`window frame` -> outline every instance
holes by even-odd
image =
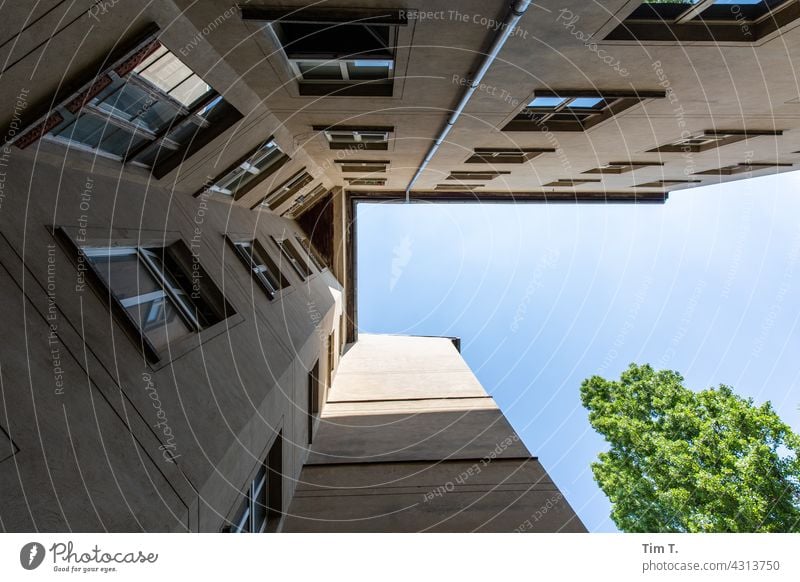
[[[308,257],[318,272],[322,272],[329,268],[322,256],[313,244],[307,237],[295,233],[294,237],[299,246]]]
[[[407,11],[400,9],[379,9],[318,6],[308,7],[301,11],[267,6],[240,6],[243,20],[266,24],[265,30],[286,60],[287,69],[297,83],[300,96],[321,96],[333,94],[340,96],[393,96],[394,74],[388,79],[361,80],[354,82],[346,79],[350,75],[343,71],[341,79],[305,79],[297,63],[311,61],[371,60],[392,61],[391,72],[397,67],[399,28],[408,24]],[[304,38],[338,27],[349,26],[363,26],[378,42],[376,46],[341,50],[339,46],[291,46],[303,39],[293,39],[282,24],[316,25],[320,28],[314,33],[306,34]],[[370,27],[383,27],[387,29],[384,41],[381,34],[370,31]]]
[[[307,210],[313,206],[319,198],[328,193],[329,189],[324,186],[325,185],[321,183],[306,193],[301,193],[294,201],[291,206],[282,213],[282,216],[294,219],[302,215]]]
[[[277,144],[271,136],[245,154],[215,176],[209,176],[203,188],[195,193],[195,197],[205,194],[216,195],[237,201],[250,192],[270,176],[274,174],[292,159]],[[246,182],[229,193],[223,192],[221,187],[216,187],[220,182],[239,168],[254,175]],[[254,165],[252,161],[260,151],[271,144],[278,155],[265,167],[253,171]]]
[[[279,250],[282,256],[291,266],[294,271],[304,283],[314,272],[310,265],[302,256],[292,242],[289,234],[285,234],[281,237],[272,234],[270,237]],[[293,254],[290,250],[294,250],[297,254]],[[280,263],[277,265],[280,267]]]
[[[316,125],[311,128],[322,135],[331,150],[352,150],[385,151],[389,149],[389,145],[394,133],[394,126],[360,126],[340,125],[326,126]],[[385,138],[380,141],[364,141],[361,134],[382,134]],[[348,134],[352,134],[353,141],[344,141],[332,139],[334,134]]]
[[[269,300],[274,301],[283,291],[292,285],[285,276],[278,265],[261,242],[257,238],[245,239],[225,234],[225,238],[243,265],[250,273],[251,277],[262,289]],[[258,255],[259,263],[253,256]],[[250,253],[247,252],[246,247],[251,249]]]
[[[724,6],[739,6],[737,12],[729,8],[725,18],[720,18],[722,4],[715,4],[714,0],[701,0],[695,4],[687,5],[685,10],[679,11],[676,6],[684,3],[676,2],[651,3],[644,0],[623,20],[606,35],[604,41],[643,42],[722,42],[755,43],[760,42],[776,31],[800,17],[800,4],[795,0],[778,0],[762,14],[753,17],[746,14],[750,5],[729,4]],[[652,12],[652,14],[636,14],[642,12]]]
[[[469,164],[524,164],[545,153],[555,153],[555,148],[505,148],[475,147],[470,157],[466,159],[464,163]]]
[[[269,533],[277,531],[284,513],[283,508],[283,437],[281,428],[262,456],[264,460],[255,467],[239,493],[244,499],[237,498],[230,513],[230,519],[226,519],[220,529],[221,533]],[[264,519],[255,532],[255,513],[253,509],[256,496],[265,490],[265,512]],[[248,531],[243,531],[242,524],[247,520]]]
[[[732,130],[718,129],[720,130],[706,130],[682,136],[661,146],[648,150],[647,153],[700,153],[749,139],[763,136],[776,137],[783,135],[783,130],[756,130],[750,129],[744,130],[740,129]],[[688,144],[688,140],[701,140],[706,143]]]
[[[505,132],[519,131],[584,132],[648,99],[665,98],[666,91],[643,91],[581,90],[559,89],[561,90],[536,90],[523,108],[501,130]],[[569,107],[573,102],[583,99],[601,99],[602,107]],[[562,99],[559,104],[547,106],[534,106],[533,103],[539,98],[546,99]],[[564,119],[559,116],[573,116],[575,119]]]
[[[304,167],[282,182],[259,201],[252,206],[251,210],[265,208],[277,213],[279,208],[288,202],[294,200],[316,180],[308,170]]]
[[[8,142],[23,150],[40,140],[146,169],[157,178],[161,178],[176,167],[175,159],[184,159],[196,152],[242,117],[226,100],[159,39],[157,32],[151,32],[123,52],[108,59],[112,64],[83,83],[78,91],[64,92],[55,95],[51,101],[54,105],[42,116],[28,125]],[[166,50],[159,59],[168,53],[192,73],[174,88],[195,76],[210,88],[190,105],[185,105],[134,71],[134,70],[162,47]],[[92,103],[95,99],[112,97],[130,84],[149,95],[147,107],[142,106],[136,115],[141,115],[158,103],[166,103],[178,113],[155,132],[114,113],[112,105],[107,110]],[[72,128],[84,116],[92,117],[105,125],[100,140],[95,147],[55,133]],[[109,125],[126,132],[132,141],[138,138],[136,147],[131,147],[122,155],[101,148],[102,142],[114,134],[106,132]],[[192,125],[196,127],[193,136],[184,143],[172,139],[184,129]],[[154,149],[156,154],[151,165],[135,158],[152,154]],[[217,117],[213,123],[203,116],[208,113]]]
[[[158,370],[210,340],[228,331],[245,320],[232,305],[219,286],[198,260],[196,264],[202,286],[196,291],[204,295],[217,294],[216,298],[202,298],[217,314],[219,320],[204,326],[197,322],[191,307],[173,305],[183,319],[182,308],[187,310],[198,326],[185,336],[170,341],[162,348],[157,348],[147,337],[146,333],[128,312],[122,301],[115,295],[103,276],[84,251],[84,248],[122,249],[120,253],[140,247],[150,247],[166,249],[175,246],[178,252],[194,260],[189,246],[178,233],[152,231],[152,236],[147,235],[148,231],[140,231],[140,238],[127,238],[127,232],[117,229],[110,232],[106,229],[80,229],[76,227],[58,226],[49,226],[48,229],[69,255],[77,269],[82,270],[86,278],[87,286],[110,311],[114,321],[141,351],[151,369]],[[161,277],[151,272],[152,276],[157,280]],[[183,261],[179,258],[173,258],[178,264]],[[214,306],[212,301],[217,301],[219,305]],[[144,265],[149,272],[150,266]],[[169,293],[162,287],[164,294]]]
[[[633,161],[625,162],[612,162],[614,161],[583,172],[581,174],[599,174],[603,175],[607,174],[612,175],[617,175],[631,172],[648,167],[662,167],[665,162],[637,162]]]

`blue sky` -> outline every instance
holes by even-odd
[[[589,465],[605,447],[603,439],[591,429],[579,400],[580,381],[594,374],[616,378],[631,361],[680,371],[689,387],[700,389],[723,383],[759,403],[770,399],[782,418],[800,432],[800,334],[797,327],[800,316],[800,171],[785,174],[673,192],[665,205],[360,204],[358,208],[358,326],[363,332],[460,336],[464,358],[534,454],[538,457],[591,531],[615,531],[606,498],[593,481]]]

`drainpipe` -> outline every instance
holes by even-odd
[[[453,110],[444,127],[430,148],[405,190],[407,204],[410,200],[410,191],[415,183],[448,135],[476,90],[480,85],[486,73],[507,40],[514,28],[529,6],[532,0],[515,0],[512,5],[493,43],[455,109]]]

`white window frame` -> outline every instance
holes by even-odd
[[[393,82],[394,65],[394,61],[390,59],[366,59],[362,58],[348,59],[334,59],[290,58],[289,63],[292,70],[293,74],[298,81],[304,83],[318,83],[322,84],[339,83],[355,84],[362,83],[380,83],[387,84]],[[379,63],[387,67],[387,76],[384,78],[368,79],[370,78],[358,79],[351,79],[348,65],[360,66],[359,63]],[[306,78],[301,70],[300,65],[309,65],[313,67],[320,66],[330,66],[338,63],[340,70],[340,78]]]
[[[191,300],[186,292],[173,284],[158,265],[158,260],[153,250],[146,247],[81,247],[81,252],[87,257],[135,256],[162,287],[162,289],[123,299],[118,298],[114,293],[110,282],[106,282],[110,294],[125,308],[146,303],[161,298],[168,299],[194,333],[204,329],[195,316]],[[146,335],[145,330],[139,329],[140,333]]]

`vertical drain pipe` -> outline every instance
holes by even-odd
[[[451,114],[442,130],[430,148],[405,190],[407,204],[410,200],[410,192],[413,186],[435,154],[457,121],[475,91],[480,85],[487,71],[503,47],[514,28],[529,6],[532,0],[514,0],[499,32],[484,59],[456,107]]]

